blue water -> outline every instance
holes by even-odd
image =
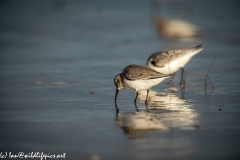
[[[117,99],[120,115],[115,114],[114,98],[115,88],[113,81],[114,76],[122,71],[124,67],[130,64],[137,64],[144,65],[149,55],[170,46],[168,41],[158,35],[151,21],[151,16],[161,11],[167,15],[173,13],[168,11],[167,7],[154,1],[88,1],[66,1],[56,0],[41,2],[43,1],[1,1],[0,10],[0,107],[0,152],[24,153],[39,152],[58,154],[66,153],[66,159],[93,159],[93,154],[103,159],[236,159],[240,158],[240,117],[240,63],[240,41],[239,2],[234,0],[213,2],[203,1],[190,1],[194,7],[194,12],[181,14],[205,31],[205,36],[197,42],[183,43],[187,47],[203,42],[204,50],[192,58],[190,62],[185,66],[186,74],[186,85],[183,91],[179,85],[180,77],[180,70],[175,77],[174,83],[177,90],[175,94],[171,94],[168,90],[167,80],[151,89],[156,95],[150,96],[149,113],[147,113],[143,101],[138,101],[137,106],[140,112],[137,112],[133,102],[134,98],[134,90],[121,90]],[[205,79],[204,75],[215,57],[217,57],[209,73],[209,77],[215,88],[209,87],[209,80],[205,90]]]

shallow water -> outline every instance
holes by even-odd
[[[1,16],[0,35],[0,49],[1,53],[0,64],[0,122],[1,126],[0,139],[0,152],[24,153],[39,152],[58,154],[66,153],[66,159],[94,159],[93,155],[99,159],[225,159],[240,159],[240,141],[238,137],[240,133],[240,68],[239,16],[239,1],[219,1],[217,5],[206,1],[194,1],[195,9],[194,16],[187,17],[205,30],[207,34],[200,42],[204,44],[204,50],[192,58],[190,62],[185,66],[186,76],[186,83],[184,91],[178,84],[180,80],[180,71],[175,75],[174,84],[177,89],[176,93],[172,94],[166,80],[157,86],[153,87],[149,95],[148,113],[143,102],[146,93],[142,92],[137,103],[138,113],[133,102],[134,98],[134,90],[120,90],[117,101],[121,113],[116,116],[114,101],[115,87],[113,83],[114,76],[122,71],[124,67],[130,64],[140,64],[144,65],[149,55],[168,46],[170,42],[158,37],[150,21],[151,5],[148,1],[136,2],[123,1],[119,2],[73,1],[26,1],[22,2],[14,1],[2,1],[0,7]],[[215,89],[210,86],[209,79],[205,90],[205,74],[215,57],[217,57],[209,73],[209,77]],[[189,44],[183,43],[189,47],[199,42]],[[159,10],[155,4],[155,10]]]

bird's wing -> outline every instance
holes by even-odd
[[[178,58],[184,54],[185,54],[187,50],[185,49],[170,49],[172,50],[168,50],[157,52],[153,54],[148,58],[154,66],[159,67],[163,67],[168,63],[169,63],[174,60]]]
[[[123,73],[126,78],[126,79],[131,80],[149,79],[160,78],[169,77],[169,75],[166,75],[153,70],[153,69],[150,68],[146,66],[134,65],[130,65],[126,67],[123,71]]]

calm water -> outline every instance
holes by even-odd
[[[121,90],[118,96],[118,106],[121,112],[116,116],[114,102],[115,87],[113,83],[114,76],[122,71],[124,67],[130,64],[140,64],[144,65],[149,55],[156,51],[161,50],[169,46],[169,42],[158,36],[151,22],[151,16],[160,10],[165,13],[174,15],[154,1],[130,1],[121,1],[117,2],[107,1],[58,1],[1,1],[0,10],[1,14],[0,37],[0,124],[1,128],[0,137],[0,153],[39,152],[54,154],[66,153],[66,159],[74,160],[85,159],[165,159],[239,159],[240,155],[240,58],[240,14],[238,1],[220,1],[216,4],[205,1],[191,1],[194,7],[194,12],[189,13],[186,17],[204,30],[206,34],[203,39],[192,43],[184,43],[185,46],[190,46],[200,43],[204,43],[204,50],[195,56],[186,66],[186,80],[185,91],[178,84],[180,80],[180,72],[175,76],[174,83],[177,90],[173,95],[168,89],[167,80],[151,89],[147,114],[143,100],[146,93],[141,92],[140,99],[137,104],[139,111],[137,113],[133,102],[134,98],[134,90]],[[215,57],[216,59],[209,73],[209,77],[215,88],[210,87],[209,79],[206,90],[204,75]]]

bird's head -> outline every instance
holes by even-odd
[[[116,75],[114,79],[114,83],[116,87],[117,90],[122,90],[120,89],[124,88],[122,82],[121,75],[119,74],[117,75]]]

